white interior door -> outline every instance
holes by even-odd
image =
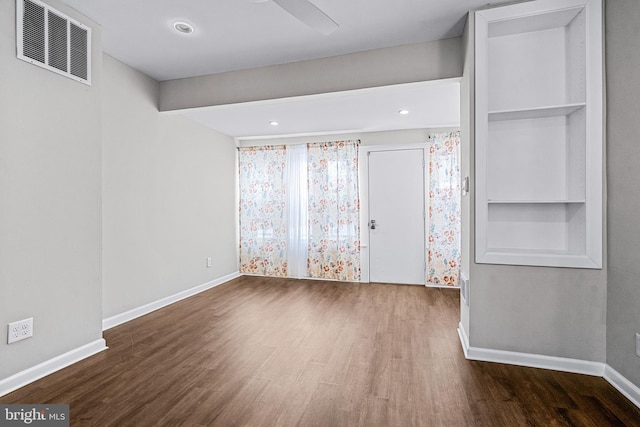
[[[407,149],[405,150],[379,151],[370,151],[368,160],[369,200],[369,270],[371,282],[377,282],[425,285],[425,248],[424,185],[424,151],[420,149]]]

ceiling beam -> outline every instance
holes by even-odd
[[[337,56],[244,70],[160,82],[159,111],[171,111],[202,107],[311,95],[408,83],[462,77],[463,57],[461,37],[436,41],[385,48]]]

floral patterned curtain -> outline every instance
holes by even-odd
[[[285,146],[265,146],[239,148],[240,228],[240,273],[278,276],[287,276],[287,242],[285,169],[286,151]]]
[[[427,253],[427,285],[446,286],[459,286],[461,256],[460,247],[460,202],[461,181],[460,174],[460,131],[449,133],[436,133],[430,134],[428,140],[429,156],[428,171],[429,175],[428,202]]]
[[[313,143],[307,145],[308,179],[308,218],[309,230],[308,277],[352,281],[360,280],[359,197],[358,188],[358,141],[338,141],[325,143]]]

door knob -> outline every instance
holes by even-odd
[[[375,220],[371,220],[370,223],[370,229],[374,230],[375,228],[376,230],[376,222]]]

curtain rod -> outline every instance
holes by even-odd
[[[270,144],[251,146],[239,146],[235,148],[239,151],[242,149],[251,148],[277,147],[281,147],[282,146],[286,147],[288,145],[297,145],[320,144],[326,144],[339,142],[354,141],[358,145],[362,144],[360,139],[344,139],[346,140],[325,141],[321,141],[303,142],[292,144],[280,144],[274,145]]]

